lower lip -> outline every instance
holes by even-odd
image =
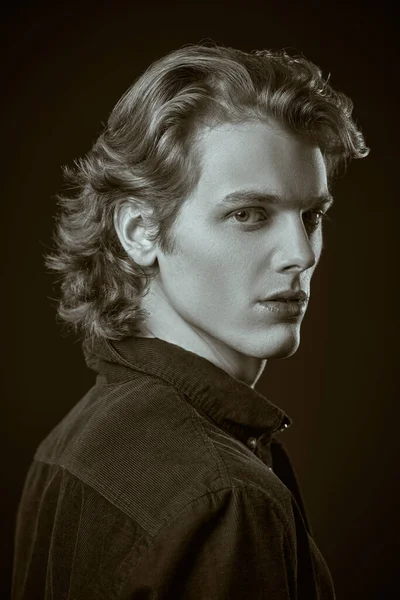
[[[290,318],[294,318],[302,316],[305,312],[307,305],[307,301],[303,300],[291,300],[289,301],[272,300],[268,301],[262,301],[258,303],[271,313],[283,317]]]

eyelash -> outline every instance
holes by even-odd
[[[268,220],[269,216],[264,209],[257,207],[247,207],[242,209],[237,210],[233,213],[231,213],[230,217],[235,217],[239,213],[244,212],[248,212],[253,211],[264,214],[266,218],[256,222],[248,224],[245,222],[235,221],[249,230],[252,229],[256,229],[262,226],[259,224]],[[309,213],[319,215],[320,219],[317,224],[308,223],[308,228],[312,231],[316,230],[319,225],[322,225],[322,220],[329,220],[329,216],[320,209],[316,209],[308,211],[304,213],[305,215]]]

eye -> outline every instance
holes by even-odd
[[[321,224],[323,219],[328,217],[327,216],[322,209],[311,210],[306,212],[303,216],[303,220],[306,226],[310,229],[315,229]]]
[[[248,224],[254,224],[267,219],[267,216],[264,209],[260,208],[252,207],[247,207],[249,208],[244,208],[234,212],[231,216],[239,223]],[[261,218],[255,219],[248,219],[252,215],[257,215]]]

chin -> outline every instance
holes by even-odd
[[[296,353],[297,349],[298,351],[299,344],[295,345],[293,345],[289,347],[282,347],[265,356],[264,359],[280,359],[287,358],[291,356]]]
[[[279,327],[274,327],[273,330],[257,332],[256,336],[249,336],[246,340],[246,348],[243,350],[246,355],[261,359],[286,358],[290,357],[298,350],[300,343],[300,327],[291,327],[281,326]]]

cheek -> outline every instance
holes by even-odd
[[[232,303],[245,292],[249,290],[252,268],[254,271],[256,263],[254,249],[249,253],[249,249],[241,248],[233,243],[232,237],[220,233],[213,235],[209,231],[205,232],[193,231],[179,238],[179,246],[175,255],[161,258],[160,269],[163,276],[163,282],[170,295],[172,295],[183,304],[183,298],[187,299],[195,297],[202,299],[203,305],[214,303],[219,299],[225,302]]]

